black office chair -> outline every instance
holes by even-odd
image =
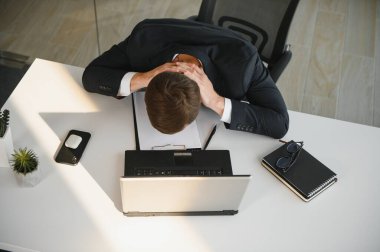
[[[293,17],[298,4],[299,0],[203,0],[199,11],[198,15],[189,18],[201,22],[209,23],[228,28],[239,33],[244,37],[252,42],[257,48],[262,60],[268,64],[268,68],[273,79],[276,82],[287,65],[291,58],[292,54],[290,50],[290,45],[286,44],[287,35]]]

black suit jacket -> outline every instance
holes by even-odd
[[[128,71],[145,72],[172,60],[173,56],[177,53],[186,53],[196,57],[202,61],[205,72],[209,78],[218,94],[231,99],[232,105],[231,123],[227,127],[231,129],[252,132],[278,138],[284,136],[288,129],[289,119],[285,103],[279,91],[259,57],[257,50],[252,44],[231,31],[220,27],[188,20],[166,19],[157,19],[153,20],[145,20],[138,24],[127,39],[116,45],[91,62],[85,70],[82,80],[84,87],[87,91],[116,97],[123,77]],[[240,102],[244,99],[250,103]]]

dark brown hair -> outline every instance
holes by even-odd
[[[199,88],[196,82],[182,74],[173,72],[164,72],[155,76],[150,82],[146,90],[145,100],[147,111],[150,121],[154,128],[165,134],[173,134],[182,130],[186,125],[191,123],[197,117],[201,103],[201,98]]]

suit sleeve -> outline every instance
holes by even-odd
[[[287,133],[289,125],[289,118],[286,106],[282,96],[280,92],[271,77],[269,72],[257,55],[253,62],[254,66],[254,70],[252,80],[246,94],[246,97],[249,103],[242,102],[237,100],[231,100],[232,105],[231,124],[226,126],[231,129],[251,132],[268,136],[278,139],[282,137]]]
[[[88,92],[92,92],[110,96],[117,97],[122,78],[128,72],[132,71],[129,59],[126,51],[127,43],[128,39],[118,44],[113,46],[107,51],[94,60],[86,67],[82,77],[82,82],[84,87]]]

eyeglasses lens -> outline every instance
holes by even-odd
[[[301,146],[296,143],[292,143],[287,146],[287,151],[290,153],[294,153],[298,151],[300,147]]]
[[[285,169],[289,166],[291,161],[291,157],[283,157],[279,158],[276,164],[278,168],[279,167],[281,169]]]

